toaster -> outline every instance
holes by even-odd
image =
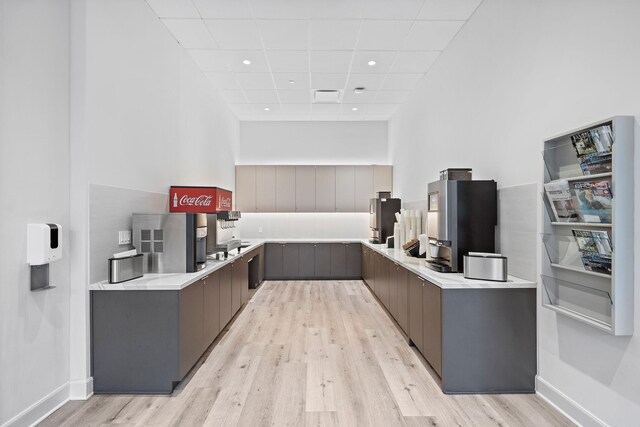
[[[506,282],[507,280],[507,258],[499,254],[472,252],[467,255],[464,255],[463,266],[463,274],[465,278],[471,279]]]

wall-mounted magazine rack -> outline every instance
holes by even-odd
[[[634,187],[633,179],[634,137],[635,119],[630,116],[617,116],[563,134],[544,141],[542,156],[544,161],[543,174],[542,275],[542,306],[615,335],[626,336],[633,334],[634,312]],[[597,251],[583,255],[573,233],[574,229],[579,236],[607,236],[609,244],[615,243],[615,251],[606,257]],[[576,209],[577,217],[564,211],[557,215],[563,204],[550,203],[546,190],[555,186],[564,188],[564,200],[570,199]],[[609,203],[608,209],[602,210],[589,198],[600,189],[609,188],[609,197],[597,199]],[[580,183],[590,183],[591,187],[586,186]]]

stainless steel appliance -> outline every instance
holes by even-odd
[[[506,282],[507,280],[507,258],[499,254],[487,253],[471,252],[468,255],[464,255],[464,278]]]
[[[108,261],[108,277],[109,283],[120,283],[138,278],[143,276],[144,267],[143,266],[144,254],[138,254],[121,258],[110,258]]]
[[[207,215],[199,213],[158,213],[152,214],[134,213],[132,217],[133,223],[133,244],[140,253],[144,255],[144,273],[180,273],[197,271],[205,266],[207,242]]]
[[[223,211],[216,213],[207,213],[208,234],[206,254],[216,254],[223,253],[226,259],[230,251],[237,248],[240,253],[241,245],[241,241],[238,237],[238,230],[235,223],[242,217],[240,211]]]
[[[370,225],[371,233],[370,243],[386,243],[387,238],[393,235],[394,224],[396,220],[395,213],[400,211],[401,207],[401,200],[397,198],[391,198],[391,192],[378,192],[376,198],[370,199]]]
[[[495,248],[495,227],[497,223],[497,183],[492,180],[459,180],[443,179],[428,184],[427,209],[427,236],[429,240],[431,257],[426,262],[427,267],[437,271],[446,272],[458,272],[462,270],[463,264],[463,256],[471,251],[486,252],[493,252]]]

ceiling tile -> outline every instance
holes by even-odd
[[[309,6],[310,0],[251,0],[251,4],[255,18],[260,19],[307,19],[309,16]]]
[[[219,72],[217,73],[206,73],[206,75],[216,90],[217,89],[241,89],[237,82],[233,73],[229,72],[223,73]]]
[[[369,104],[367,108],[367,114],[392,114],[398,108],[399,104],[379,104],[375,103],[373,104]]]
[[[391,117],[394,114],[367,114],[365,118],[366,121],[388,121]]]
[[[227,19],[223,20],[204,20],[211,34],[222,49],[263,49],[262,43],[257,25],[254,20],[234,20]]]
[[[310,51],[311,62],[310,66],[312,72],[329,73],[347,73],[351,62],[352,52],[348,51]]]
[[[396,73],[424,73],[428,71],[431,66],[439,56],[440,52],[432,51],[403,51],[398,53],[398,55],[395,60],[391,69],[391,72]]]
[[[241,90],[219,90],[218,92],[225,101],[229,104],[240,104],[247,103],[245,96]]]
[[[342,74],[328,73],[311,73],[311,89],[321,89],[325,90],[330,89],[339,89],[341,90],[345,88],[347,77],[346,73]]]
[[[416,86],[423,76],[423,74],[388,74],[385,79],[381,87],[381,90],[408,90],[412,89]]]
[[[352,90],[349,90],[344,93],[342,102],[345,104],[365,104],[373,102],[377,92],[374,90],[367,90],[361,93],[357,94]]]
[[[214,40],[209,33],[203,21],[199,19],[162,19],[162,21],[181,45],[187,49],[215,49],[217,46]]]
[[[265,103],[272,103],[279,104],[278,96],[276,90],[245,90],[245,92],[247,99],[250,103],[256,103],[260,104]]]
[[[280,100],[282,104],[309,104],[311,101],[311,91],[291,90],[279,90],[278,92]]]
[[[218,19],[222,18],[229,19],[248,19],[252,18],[251,8],[248,0],[193,0],[194,3],[203,19]]]
[[[402,103],[411,92],[412,91],[378,91],[375,100],[375,104],[398,104]]]
[[[257,90],[264,90],[275,89],[273,83],[272,79],[271,74],[267,73],[236,73],[236,77],[239,83],[243,89],[248,90],[256,89]]]
[[[279,112],[280,108],[278,104],[230,104],[229,107],[237,114],[270,114]],[[265,110],[266,107],[270,110]]]
[[[386,76],[382,74],[364,74],[350,73],[347,83],[346,91],[352,91],[356,87],[365,87],[367,91],[376,91],[382,84]]]
[[[275,81],[276,88],[280,90],[293,90],[300,91],[304,90],[308,91],[310,88],[310,82],[309,73],[273,73],[273,77]]]
[[[307,50],[309,45],[308,38],[308,21],[304,20],[269,20],[259,22],[260,31],[266,49],[289,50]]]
[[[398,50],[409,31],[413,21],[384,21],[363,21],[358,41],[357,48],[360,50]]]
[[[381,73],[385,74],[390,70],[396,56],[397,56],[397,52],[385,51],[356,51],[350,72],[355,73]],[[368,65],[368,62],[372,60],[376,62],[373,66]]]
[[[188,52],[195,62],[203,72],[220,72],[231,71],[227,65],[228,63],[228,55],[221,51],[213,50],[188,50]]]
[[[425,0],[365,0],[366,5],[362,10],[363,18],[368,19],[414,19],[418,14]],[[458,1],[456,0],[448,0],[451,1]]]
[[[313,114],[319,113],[320,114],[339,114],[340,112],[341,105],[339,104],[312,104],[311,106],[311,110]]]
[[[315,20],[309,21],[310,47],[311,50],[354,50],[357,41],[360,25],[360,21],[356,20]]]
[[[314,113],[312,110],[312,114],[308,115],[308,120],[313,121],[331,121],[331,122],[340,120],[340,114],[336,113],[333,114],[329,113],[324,113],[320,112]]]
[[[273,50],[271,51],[267,51],[267,54],[270,66],[272,72],[309,72],[309,53],[306,51],[279,51]]]
[[[253,72],[269,72],[270,70],[263,50],[226,50],[220,52],[230,70],[237,72],[244,72],[248,73]],[[244,64],[245,59],[246,60],[250,61],[250,64]]]
[[[426,0],[418,18],[419,19],[450,20],[467,20],[471,16],[482,0],[458,0],[454,1],[450,0]]]
[[[403,45],[403,50],[444,50],[463,25],[465,21],[415,21],[414,25],[408,35]]]
[[[358,115],[362,115],[366,114],[366,113],[368,106],[367,104],[341,104],[340,109],[341,114],[346,114],[354,116]]]
[[[190,0],[148,0],[146,1],[159,18],[200,18],[198,11]]]
[[[297,104],[286,104],[282,103],[280,111],[283,113],[297,115],[303,115],[301,114],[308,115],[311,111],[311,104],[308,103],[304,104],[301,103]]]
[[[314,19],[359,19],[362,15],[362,0],[315,0],[310,2],[309,7],[309,16]]]

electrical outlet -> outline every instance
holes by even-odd
[[[258,233],[262,233],[263,231],[262,227],[258,227]]]
[[[118,244],[120,245],[124,245],[131,244],[132,242],[132,231],[130,230],[126,230],[122,231],[118,231]]]

